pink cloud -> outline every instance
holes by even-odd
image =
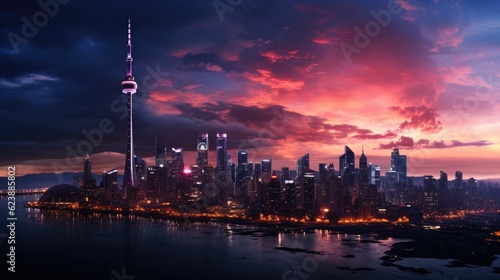
[[[418,129],[422,131],[427,133],[440,131],[442,129],[442,125],[441,121],[437,120],[438,114],[435,109],[428,108],[424,106],[416,107],[403,107],[393,106],[388,109],[394,112],[398,115],[406,119],[399,127],[401,130],[405,130]]]
[[[217,65],[213,65],[209,63],[207,63],[207,66],[206,64],[205,69],[219,73],[223,72],[222,68],[220,67],[222,66]]]
[[[385,144],[379,144],[378,149],[391,149],[395,147],[403,147],[408,150],[419,149],[446,149],[459,147],[474,146],[478,147],[492,145],[493,143],[489,141],[485,140],[473,141],[468,142],[464,142],[457,140],[452,140],[447,142],[443,140],[436,141],[438,140],[433,141],[426,139],[421,139],[415,142],[412,137],[401,136],[399,140],[395,141]]]

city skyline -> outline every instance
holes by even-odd
[[[408,176],[438,175],[441,169],[451,175],[459,169],[467,177],[479,179],[500,177],[496,167],[500,161],[500,139],[495,130],[495,115],[498,111],[498,51],[491,35],[496,34],[495,3],[474,4],[466,1],[450,6],[446,3],[426,4],[403,1],[391,8],[386,1],[333,4],[320,1],[305,4],[296,1],[269,4],[244,2],[222,16],[210,3],[200,11],[189,6],[200,7],[200,3],[153,4],[140,13],[131,2],[125,5],[134,23],[134,38],[141,42],[134,49],[134,57],[138,57],[135,76],[139,83],[134,118],[136,155],[142,157],[149,166],[154,164],[155,138],[171,147],[182,148],[186,165],[196,163],[198,133],[209,133],[209,163],[215,166],[216,132],[219,128],[227,134],[227,150],[235,159],[238,148],[248,151],[248,161],[259,162],[261,158],[272,158],[274,171],[286,166],[294,169],[296,160],[306,153],[311,155],[311,170],[321,163],[336,163],[344,146],[349,146],[356,155],[356,162],[362,149],[370,162],[380,164],[383,172],[389,170],[391,148],[399,148],[408,158]],[[79,13],[87,8],[73,2],[60,6],[46,26],[39,26],[34,37],[14,47],[8,34],[23,34],[23,15],[30,20],[39,7],[34,3],[27,9],[9,5],[4,12],[10,16],[3,20],[5,39],[0,46],[0,59],[14,67],[0,71],[0,86],[6,94],[2,94],[3,117],[16,116],[5,127],[13,133],[1,137],[1,166],[16,165],[20,175],[29,173],[79,171],[87,152],[93,158],[93,170],[123,169],[126,102],[118,97],[117,81],[123,80],[123,24],[129,14],[107,14],[115,5],[104,4],[92,23]],[[174,13],[177,8],[186,17],[176,21],[160,12]],[[364,46],[358,46],[361,30],[371,34]],[[56,53],[58,58],[73,62],[70,67],[52,59]],[[379,25],[377,36],[368,27],[372,22]],[[347,10],[357,16],[350,18],[341,14]],[[357,46],[352,54],[345,53],[351,46]],[[74,29],[80,30],[77,37],[70,35]],[[63,46],[70,50],[62,54]]]

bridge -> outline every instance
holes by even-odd
[[[37,188],[33,189],[17,189],[15,190],[15,194],[17,195],[36,194],[43,193],[49,188]],[[0,190],[0,196],[8,195],[8,190]]]

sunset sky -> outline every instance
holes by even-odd
[[[215,135],[218,127],[227,132],[234,163],[237,148],[250,150],[249,160],[256,162],[265,157],[272,157],[274,170],[286,165],[295,170],[296,159],[309,151],[312,168],[317,170],[319,162],[334,163],[336,169],[346,144],[356,153],[356,167],[363,146],[369,162],[380,164],[384,174],[389,167],[391,149],[395,147],[408,156],[408,172],[410,176],[437,175],[443,169],[453,180],[456,169],[463,171],[465,178],[500,178],[500,1],[494,1],[312,1],[219,0],[215,1],[64,1],[48,15],[36,1],[10,1],[3,3],[0,13],[0,114],[2,129],[0,136],[0,176],[5,176],[8,166],[16,165],[18,175],[47,172],[83,171],[83,164],[78,154],[89,149],[83,143],[105,123],[108,130],[92,144],[90,153],[95,174],[114,168],[123,170],[126,146],[123,96],[119,86],[125,75],[127,17],[132,21],[132,51],[135,78],[140,88],[134,99],[134,140],[137,154],[153,165],[155,134],[170,147],[184,147],[186,164],[194,164],[197,133],[209,132],[211,160],[214,165]],[[39,23],[35,31],[23,26],[34,21]]]

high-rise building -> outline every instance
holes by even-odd
[[[157,143],[159,142],[155,141],[155,160],[156,166],[158,166],[162,167],[166,166],[166,143],[165,146],[164,146]]]
[[[393,170],[390,170],[385,173],[384,192],[388,201],[394,204],[399,204],[401,203],[400,198],[398,194],[399,173]]]
[[[280,198],[283,200],[287,199],[286,198],[286,190],[285,181],[290,179],[290,172],[289,167],[282,167],[281,169],[280,188]]]
[[[440,175],[438,191],[438,210],[439,214],[447,214],[449,211],[449,199],[448,180],[448,176],[446,172],[440,171]]]
[[[399,156],[399,149],[397,148],[393,148],[391,154],[391,170],[396,171],[398,170]]]
[[[297,176],[300,177],[302,176],[304,170],[308,170],[310,168],[309,163],[309,153],[306,154],[297,160]]]
[[[431,175],[425,175],[424,178],[424,188],[422,206],[422,211],[424,215],[433,215],[438,213],[438,195],[436,183],[436,179]]]
[[[267,197],[267,214],[270,215],[276,215],[278,214],[280,197],[280,183],[278,179],[278,176],[274,173],[273,172],[268,183],[267,188],[268,192]]]
[[[101,198],[100,195],[98,188],[97,188],[95,179],[93,179],[92,174],[92,170],[91,163],[89,155],[87,155],[84,161],[84,168],[83,181],[81,197],[81,202],[84,204],[97,202],[96,201]],[[104,196],[104,192],[102,195]]]
[[[450,208],[455,211],[462,210],[466,209],[466,199],[465,194],[466,192],[464,186],[463,177],[463,173],[460,171],[456,171],[455,174],[455,178],[453,188],[450,189]]]
[[[247,164],[248,162],[248,152],[245,150],[238,150],[237,153],[237,164],[239,165],[243,164]]]
[[[262,184],[266,184],[270,181],[272,173],[272,159],[270,158],[266,159],[262,159],[261,162],[261,167],[262,171],[261,172],[262,180]]]
[[[216,168],[218,172],[221,171],[227,171],[228,164],[227,163],[227,135],[226,133],[222,133],[220,129],[217,133],[216,150],[217,157]]]
[[[91,161],[89,155],[87,154],[84,161],[84,165],[83,184],[84,188],[92,188],[95,184],[95,182],[92,176],[92,172]]]
[[[314,175],[314,171],[309,169],[310,170],[304,170],[304,172],[302,177],[303,183],[302,182],[304,196],[303,197],[303,211],[305,216],[312,220],[314,217],[316,213],[315,212],[315,192]]]
[[[177,148],[172,147],[172,162],[170,171],[171,181],[171,187],[177,187],[180,185],[184,169],[183,150],[183,148]],[[177,188],[176,193],[177,193],[176,197],[180,199],[180,192],[179,188]]]
[[[461,188],[459,187],[463,187],[463,173],[460,171],[456,171],[455,176],[455,186]]]
[[[399,153],[399,149],[394,147],[391,153],[391,170],[398,172],[398,183],[406,183],[407,175],[407,160],[406,155],[400,155]]]
[[[355,155],[353,151],[347,146],[345,146],[345,150],[344,154],[339,157],[339,171],[342,177],[347,172],[349,172],[349,174],[353,174],[355,167]]]
[[[127,74],[123,82],[121,83],[122,93],[126,94],[127,98],[127,140],[126,161],[124,171],[123,185],[124,194],[128,196],[129,191],[136,192],[137,184],[134,157],[133,132],[132,113],[132,95],[136,93],[137,85],[132,74],[132,66],[131,43],[131,31],[130,18],[128,21],[128,31],[127,52],[127,56],[126,60],[127,64]]]
[[[165,188],[166,178],[165,179],[166,173],[162,171],[165,171],[165,167],[154,166],[151,166],[147,167],[147,176],[146,174],[147,179],[146,196],[149,198],[154,198],[158,197],[162,194],[162,190]]]
[[[376,164],[374,165],[370,163],[368,167],[368,169],[369,181],[371,185],[375,185],[377,186],[377,190],[380,191],[380,186],[381,188],[380,181],[380,165]]]
[[[290,178],[290,172],[289,167],[282,167],[281,170],[281,183],[282,181],[283,185],[285,180],[289,180]]]
[[[368,165],[367,158],[364,153],[364,148],[361,155],[359,159],[359,197],[364,198],[367,196],[368,192],[369,181],[368,172]]]
[[[288,179],[284,181],[286,190],[284,209],[284,215],[287,217],[291,217],[295,216],[297,207],[296,202],[295,185],[295,181],[293,180]]]
[[[136,172],[137,184],[136,193],[133,193],[134,197],[134,201],[140,198],[145,196],[146,190],[146,178],[147,174],[146,165],[145,161],[140,157],[136,155],[134,155],[134,159]]]
[[[198,138],[197,147],[197,165],[201,167],[208,165],[209,156],[209,150],[208,133],[201,133]]]
[[[328,170],[329,172],[328,167],[326,163],[319,163],[318,169],[319,173],[319,180],[317,184],[316,198],[315,198],[320,205],[320,207],[328,207],[329,200],[328,193],[328,181],[329,177]]]
[[[103,171],[102,180],[103,185],[105,190],[106,198],[106,200],[110,201],[111,200],[119,199],[118,177],[118,173],[116,169],[115,169],[107,171]]]
[[[248,191],[242,191],[242,185],[245,178],[250,175],[248,168],[248,155],[247,151],[243,150],[238,150],[237,153],[237,161],[238,165],[236,166],[235,183],[235,193],[236,197],[241,196],[245,197],[247,192]]]

